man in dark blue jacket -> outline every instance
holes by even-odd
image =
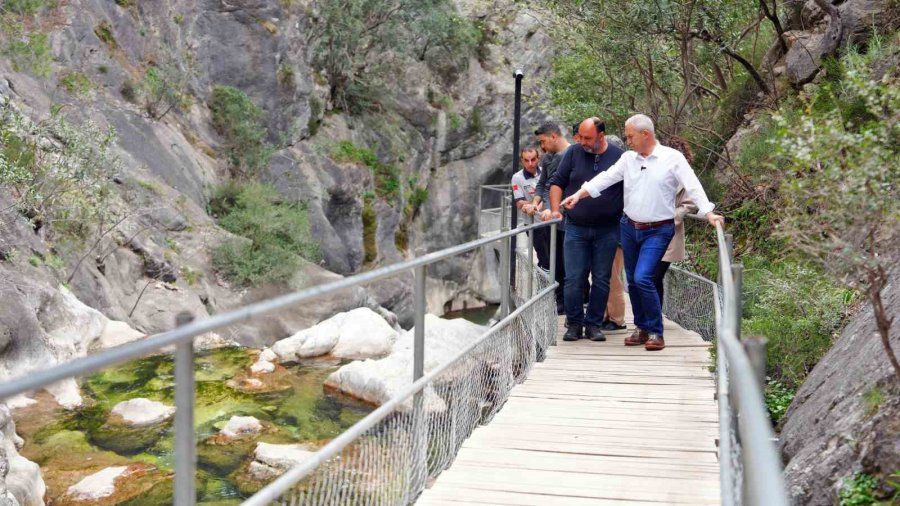
[[[609,294],[611,271],[619,239],[619,223],[623,210],[623,189],[621,182],[606,190],[597,198],[585,200],[582,205],[568,211],[566,217],[566,234],[564,246],[565,278],[564,298],[568,328],[563,340],[574,341],[583,337],[596,341],[605,341],[606,337],[601,328]],[[582,185],[614,164],[623,153],[622,149],[607,143],[605,136],[605,124],[596,117],[584,120],[579,127],[579,144],[572,145],[564,154],[556,171],[550,179],[550,218],[561,218],[560,202],[580,189]],[[591,278],[591,290],[586,314],[583,305],[583,283],[590,272]]]

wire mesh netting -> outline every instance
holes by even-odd
[[[535,269],[534,293],[541,295],[523,305],[510,317],[488,331],[477,345],[428,382],[417,394],[405,398],[393,412],[365,432],[336,456],[318,467],[282,497],[281,504],[326,505],[406,505],[414,502],[428,482],[450,466],[462,444],[477,426],[489,422],[505,403],[513,386],[525,379],[530,369],[555,339],[557,320],[553,292],[538,293],[550,285],[540,271]],[[517,300],[526,300],[524,296],[515,296]]]
[[[715,306],[715,283],[711,281],[677,267],[673,266],[667,271],[664,282],[664,297],[663,312],[670,319],[684,328],[699,333],[705,341],[712,341],[716,335]],[[722,301],[718,301],[721,307]]]

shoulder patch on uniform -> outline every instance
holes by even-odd
[[[513,184],[513,190],[516,191],[519,189],[518,186],[519,185]]]

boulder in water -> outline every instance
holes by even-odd
[[[235,439],[254,435],[262,432],[263,427],[259,420],[251,416],[232,416],[219,434],[228,439]]]
[[[415,328],[400,336],[394,345],[391,354],[386,358],[375,360],[356,361],[342,367],[327,378],[325,387],[375,405],[381,405],[413,382],[413,353]],[[447,321],[429,313],[425,318],[425,373],[429,372],[451,359],[464,348],[479,338],[486,331],[485,327],[460,319]],[[446,407],[443,401],[430,387],[425,389],[426,407],[429,411],[441,411]],[[411,409],[412,399],[408,399],[400,409]]]
[[[302,359],[330,354],[338,358],[359,359],[384,356],[389,354],[398,334],[382,316],[368,308],[362,307],[348,312],[340,313],[294,335],[275,343],[271,349],[282,362],[294,362]]]
[[[157,424],[167,420],[175,413],[175,408],[161,403],[144,398],[135,398],[117,404],[112,410],[112,414],[117,415],[121,418],[125,425],[136,427],[142,427]]]

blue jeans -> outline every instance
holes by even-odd
[[[602,325],[609,292],[609,284],[612,267],[619,239],[619,225],[615,223],[606,225],[584,226],[567,223],[563,250],[565,266],[565,278],[564,299],[567,321],[575,325]],[[589,274],[591,275],[592,284],[586,315],[583,308],[583,290]]]
[[[638,230],[623,217],[621,224],[621,238],[628,289],[634,316],[635,325],[646,332],[663,336],[662,312],[659,295],[654,280],[654,274],[674,234],[674,224],[663,225],[650,229]]]

